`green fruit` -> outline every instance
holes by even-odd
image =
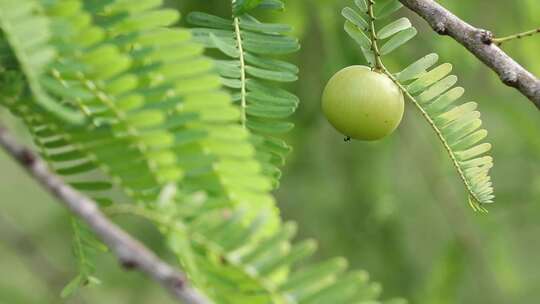
[[[345,135],[355,139],[364,140],[378,140],[392,133],[400,124],[404,111],[404,100],[403,95],[395,83],[385,74],[372,71],[366,66],[350,66],[336,73],[329,81],[324,91],[322,99],[322,109],[329,122],[339,131]]]

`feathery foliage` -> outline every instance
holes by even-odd
[[[232,6],[235,13],[232,21],[194,14],[221,24],[217,28],[195,31],[195,42],[190,31],[172,27],[179,17],[177,11],[161,9],[161,0],[70,0],[25,1],[41,7],[31,13],[41,19],[49,35],[34,51],[42,47],[52,54],[39,71],[39,84],[58,108],[35,101],[41,97],[34,92],[32,82],[20,59],[28,51],[17,47],[4,35],[0,36],[0,80],[3,85],[1,102],[26,124],[38,148],[53,170],[74,187],[99,202],[108,214],[130,214],[146,218],[154,222],[164,234],[170,249],[174,252],[196,286],[218,303],[350,303],[376,300],[380,292],[379,285],[370,283],[365,272],[346,272],[346,261],[338,259],[296,269],[297,265],[313,253],[316,244],[310,240],[293,244],[294,224],[282,224],[271,191],[278,177],[276,165],[281,162],[288,147],[282,140],[267,135],[290,129],[290,124],[274,120],[291,114],[299,101],[294,95],[269,85],[265,81],[291,81],[296,79],[297,68],[285,62],[262,56],[287,53],[299,49],[296,40],[279,34],[288,30],[288,26],[260,23],[246,14],[253,8],[282,9],[281,1],[235,1]],[[66,297],[88,282],[95,282],[92,255],[100,246],[82,225],[75,224],[74,250],[79,261],[80,274],[63,290]],[[230,55],[234,60],[212,61],[202,55],[201,36]],[[67,108],[83,117],[80,124],[66,123],[62,111]],[[241,91],[232,97],[221,89],[222,82]],[[16,0],[1,0],[3,5],[15,5]],[[215,68],[222,73],[221,77],[214,73]]]
[[[373,70],[387,74],[408,98],[412,101],[435,132],[449,155],[467,191],[471,207],[476,211],[487,211],[483,205],[493,202],[494,197],[492,183],[488,172],[493,166],[492,156],[484,155],[492,149],[490,143],[480,143],[487,135],[487,131],[481,128],[480,112],[476,111],[477,105],[474,101],[456,105],[457,100],[464,94],[464,89],[460,87],[453,87],[457,81],[457,77],[450,74],[453,65],[446,63],[431,69],[438,60],[438,54],[431,54],[422,58],[400,72],[395,74],[388,71],[382,61],[382,57],[389,54],[413,38],[417,32],[408,19],[404,17],[393,21],[387,21],[388,17],[401,8],[402,4],[397,0],[354,0],[358,10],[348,7],[342,10],[342,14],[345,18],[345,30],[359,45],[367,61]]]
[[[272,84],[272,82],[291,82],[297,80],[298,69],[295,65],[272,57],[288,54],[296,51],[300,48],[297,39],[285,35],[292,29],[287,25],[263,23],[247,13],[253,9],[262,9],[279,10],[283,8],[281,1],[233,1],[233,14],[231,20],[200,12],[194,12],[188,15],[188,23],[198,27],[192,30],[196,40],[209,48],[217,48],[224,56],[215,60],[217,70],[222,78],[222,82],[231,92],[235,103],[239,106],[241,113],[241,124],[253,133],[252,140],[257,150],[257,157],[263,166],[264,173],[272,177],[276,186],[281,174],[278,166],[282,165],[285,157],[290,148],[284,141],[274,136],[287,132],[293,128],[293,124],[282,120],[293,114],[298,106],[299,101],[296,96]]]

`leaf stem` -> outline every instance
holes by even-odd
[[[234,17],[234,25],[239,55],[241,78],[241,123],[244,128],[246,127],[246,108],[247,104],[246,99],[246,95],[247,91],[246,86],[246,70],[244,54],[240,26],[240,22],[238,17]]]
[[[370,25],[369,32],[371,40],[371,48],[374,54],[375,60],[375,67],[372,69],[377,72],[381,72],[385,70],[382,61],[381,56],[378,45],[375,27],[375,23],[374,6],[375,3],[374,0],[368,0],[368,9],[369,21]]]
[[[492,42],[499,46],[506,42],[513,40],[519,39],[532,36],[536,34],[540,34],[540,28],[536,28],[528,31],[522,32],[507,36],[499,38],[496,38],[492,39]]]

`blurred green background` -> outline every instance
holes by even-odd
[[[464,191],[440,143],[415,109],[409,105],[402,125],[393,136],[375,143],[347,142],[326,122],[319,109],[321,91],[331,75],[345,66],[364,63],[359,50],[342,31],[341,8],[352,5],[352,0],[288,0],[286,12],[269,14],[265,19],[292,24],[302,43],[302,50],[289,59],[299,65],[301,72],[299,81],[290,87],[303,101],[294,119],[297,127],[287,138],[294,149],[285,168],[280,190],[276,192],[285,218],[299,222],[301,236],[319,239],[320,249],[318,257],[346,256],[354,267],[368,270],[372,278],[383,285],[385,298],[402,296],[414,303],[446,304],[455,303],[535,303],[540,296],[540,138],[540,114],[533,105],[515,91],[502,85],[495,75],[450,38],[437,36],[423,21],[404,9],[399,14],[408,16],[420,32],[416,39],[384,61],[394,72],[428,53],[437,52],[443,61],[452,63],[462,85],[467,89],[465,98],[479,102],[484,123],[489,131],[496,165],[493,171],[497,199],[487,215],[476,214],[469,208]],[[70,250],[71,231],[67,213],[25,175],[4,153],[0,153],[0,304],[26,303],[172,303],[164,292],[139,274],[123,272],[110,255],[99,256],[98,275],[104,283],[65,301],[57,299],[61,288],[74,274],[75,263]],[[441,0],[441,3],[466,20],[502,36],[540,26],[540,0],[451,1]],[[508,43],[503,48],[536,75],[540,75],[540,36]],[[192,10],[201,10],[224,16],[230,15],[230,2],[221,0],[170,0],[167,5],[178,7],[185,15]],[[163,255],[168,255],[160,245],[160,235],[146,223],[132,220],[125,223],[133,233]],[[11,126],[24,138],[24,130],[12,122]],[[3,121],[9,116],[4,112],[0,112]]]

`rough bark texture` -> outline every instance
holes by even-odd
[[[492,36],[491,32],[482,29],[476,28],[462,20],[433,0],[398,0],[406,7],[415,12],[429,23],[433,30],[442,35],[447,35],[451,37],[467,49],[491,69],[498,74],[502,82],[509,86],[517,89],[540,109],[540,80],[535,76],[524,68],[501,49],[496,44],[492,43]]]

